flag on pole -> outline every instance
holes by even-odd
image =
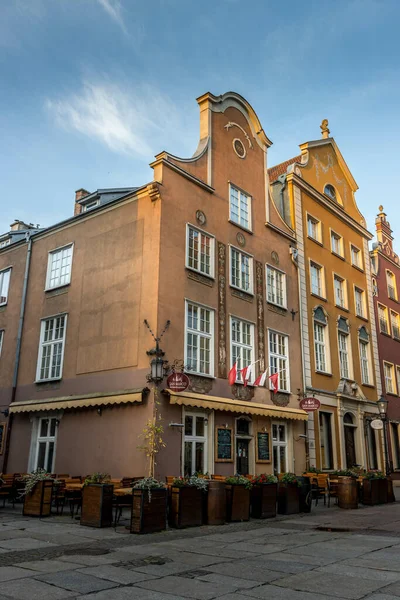
[[[254,383],[254,386],[257,386],[264,387],[265,385],[267,375],[269,368],[262,373],[260,373]]]
[[[235,363],[230,370],[228,376],[228,381],[231,386],[235,384],[237,377],[237,363]]]
[[[272,384],[273,388],[273,392],[275,395],[278,391],[279,385],[279,372],[277,372],[269,376],[269,379]]]
[[[240,370],[240,371],[244,385],[244,387],[246,387],[251,377],[252,369],[252,365],[248,365],[248,366]]]

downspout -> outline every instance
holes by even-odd
[[[21,351],[22,335],[24,322],[27,293],[27,289],[29,276],[32,247],[32,238],[30,232],[26,232],[26,239],[28,244],[23,285],[19,322],[18,326],[16,350],[15,361],[13,376],[11,397],[10,406],[15,401],[19,368]],[[10,442],[13,420],[13,414],[9,415],[6,439],[6,444],[3,465],[3,472],[7,473],[7,467],[9,455]]]

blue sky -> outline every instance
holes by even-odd
[[[93,192],[96,188],[135,186],[151,180],[153,172],[148,166],[155,154],[163,150],[182,156],[190,156],[197,146],[199,125],[196,98],[208,90],[217,95],[229,90],[240,92],[254,107],[269,138],[274,142],[269,152],[269,167],[297,154],[300,143],[320,137],[319,123],[325,118],[359,186],[356,198],[372,232],[378,205],[382,203],[398,239],[396,246],[400,252],[400,222],[396,217],[399,200],[397,195],[398,141],[400,132],[399,105],[399,36],[400,2],[396,0],[317,0],[279,2],[272,0],[83,0],[0,0],[0,232],[5,232],[15,218],[46,226],[72,215],[74,191],[81,187]]]

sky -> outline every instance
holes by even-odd
[[[281,2],[274,0],[135,0],[0,0],[0,233],[6,232],[14,219],[47,226],[73,215],[74,191],[82,187],[92,192],[99,188],[139,186],[152,180],[153,173],[148,165],[156,154],[164,150],[184,158],[192,155],[197,147],[199,130],[197,97],[208,91],[216,95],[229,91],[239,92],[251,103],[273,145],[268,152],[269,167],[298,154],[298,144],[320,138],[319,126],[323,118],[329,118],[329,127],[359,187],[356,199],[372,233],[378,206],[383,204],[397,239],[394,246],[400,254],[400,219],[396,218],[399,202],[397,191],[400,73],[399,0],[288,0]]]

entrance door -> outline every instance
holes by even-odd
[[[349,413],[344,414],[344,434],[345,442],[346,464],[347,468],[350,468],[357,464],[356,456],[355,439],[355,428],[353,416]]]
[[[240,439],[240,438],[236,440],[236,469],[238,474],[245,475],[249,473],[249,439]]]

